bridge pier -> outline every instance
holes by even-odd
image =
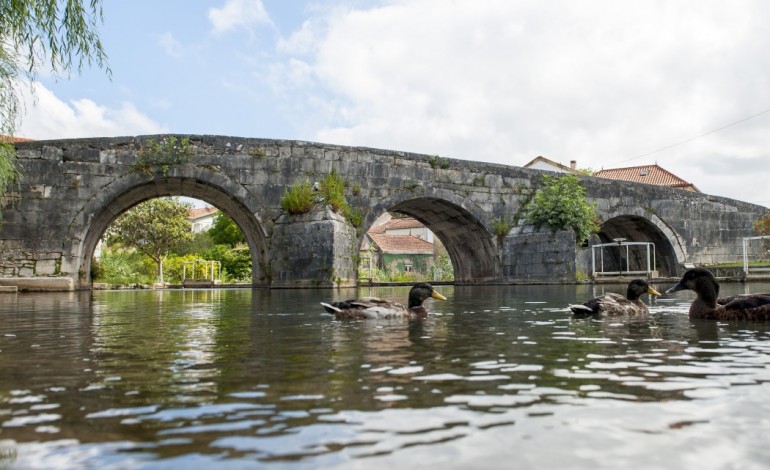
[[[271,287],[280,288],[324,287],[346,287],[355,286],[357,266],[355,262],[358,252],[355,229],[342,217],[327,207],[323,210],[299,215],[282,215],[273,227],[271,241],[269,275],[271,279]]]

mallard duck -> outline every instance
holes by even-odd
[[[603,295],[592,299],[580,305],[569,305],[570,310],[576,314],[602,314],[610,316],[618,316],[622,315],[631,316],[643,316],[648,314],[647,306],[640,300],[641,296],[646,293],[657,296],[662,295],[647,284],[647,282],[641,279],[635,279],[630,282],[627,289],[626,297],[616,293],[607,293]]]
[[[690,306],[689,313],[690,318],[726,320],[770,320],[770,294],[760,294],[740,295],[723,298],[718,298],[719,292],[719,284],[714,276],[709,270],[702,268],[695,268],[686,271],[679,283],[667,290],[667,294],[682,290],[691,290],[697,293],[697,297]]]
[[[435,291],[429,283],[419,283],[411,288],[408,298],[408,307],[404,307],[403,304],[374,297],[369,297],[329,303],[321,302],[327,312],[334,314],[337,319],[373,319],[396,318],[414,318],[427,316],[427,309],[422,305],[425,300],[430,297],[440,300],[447,300],[444,296]]]

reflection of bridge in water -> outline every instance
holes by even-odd
[[[0,231],[0,284],[68,289],[91,288],[91,257],[102,234],[117,216],[142,201],[162,196],[187,196],[204,200],[228,214],[243,231],[252,256],[253,284],[278,287],[322,287],[355,283],[357,253],[364,233],[386,211],[398,211],[412,216],[430,228],[448,250],[457,283],[573,282],[578,271],[590,272],[590,249],[576,246],[571,232],[536,231],[522,222],[521,211],[538,186],[544,171],[381,150],[292,141],[190,135],[190,158],[145,172],[137,171],[137,156],[148,149],[146,137],[104,138],[18,143],[19,162],[24,174],[20,190],[6,198],[3,209],[4,223]],[[652,242],[655,246],[654,264],[662,276],[676,276],[685,264],[707,264],[741,259],[741,238],[752,235],[752,224],[768,209],[739,201],[674,189],[585,177],[582,181],[590,200],[596,202],[602,224],[592,243],[608,243],[621,237],[630,242]],[[319,181],[334,169],[347,182],[346,197],[352,207],[363,215],[363,223],[357,228],[329,209],[292,217],[281,209],[280,199],[288,186],[303,181]],[[518,222],[505,236],[498,237],[493,227],[498,219]],[[160,162],[169,155],[150,156],[150,160]]]

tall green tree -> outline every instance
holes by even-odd
[[[232,248],[241,243],[245,243],[245,237],[242,231],[232,219],[224,213],[220,211],[215,217],[213,224],[208,230],[208,233],[214,243],[227,245]]]
[[[101,0],[0,0],[0,197],[19,180],[20,174],[16,164],[16,154],[12,139],[21,120],[20,89],[27,82],[34,82],[42,68],[57,76],[69,76],[74,68],[80,73],[85,65],[96,65],[110,74],[106,55],[96,28],[103,21]]]
[[[544,225],[549,227],[554,231],[562,229],[571,228],[575,233],[577,243],[582,244],[593,233],[597,232],[599,228],[597,222],[598,216],[596,212],[595,205],[587,201],[585,191],[577,177],[573,175],[567,175],[559,177],[544,175],[542,179],[542,186],[525,208],[524,215],[526,220],[538,228]]]
[[[170,251],[179,245],[190,241],[193,237],[189,220],[189,213],[191,205],[181,202],[176,198],[156,198],[140,204],[130,209],[118,217],[110,226],[105,233],[104,242],[108,245],[118,244],[129,248],[135,248],[152,259],[157,264],[157,279],[163,284],[163,263]]]

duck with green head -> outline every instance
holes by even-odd
[[[399,318],[419,318],[427,316],[428,312],[422,303],[430,297],[439,300],[447,300],[444,296],[435,291],[429,283],[419,283],[412,287],[409,293],[407,307],[400,303],[373,297],[368,297],[328,303],[321,302],[327,312],[333,314],[338,319],[376,319]]]
[[[640,299],[644,293],[657,296],[662,295],[654,289],[643,279],[634,279],[629,283],[625,297],[620,294],[614,293],[607,293],[601,296],[591,299],[580,305],[568,305],[574,314],[593,315],[621,316],[644,316],[648,314],[648,308]]]

